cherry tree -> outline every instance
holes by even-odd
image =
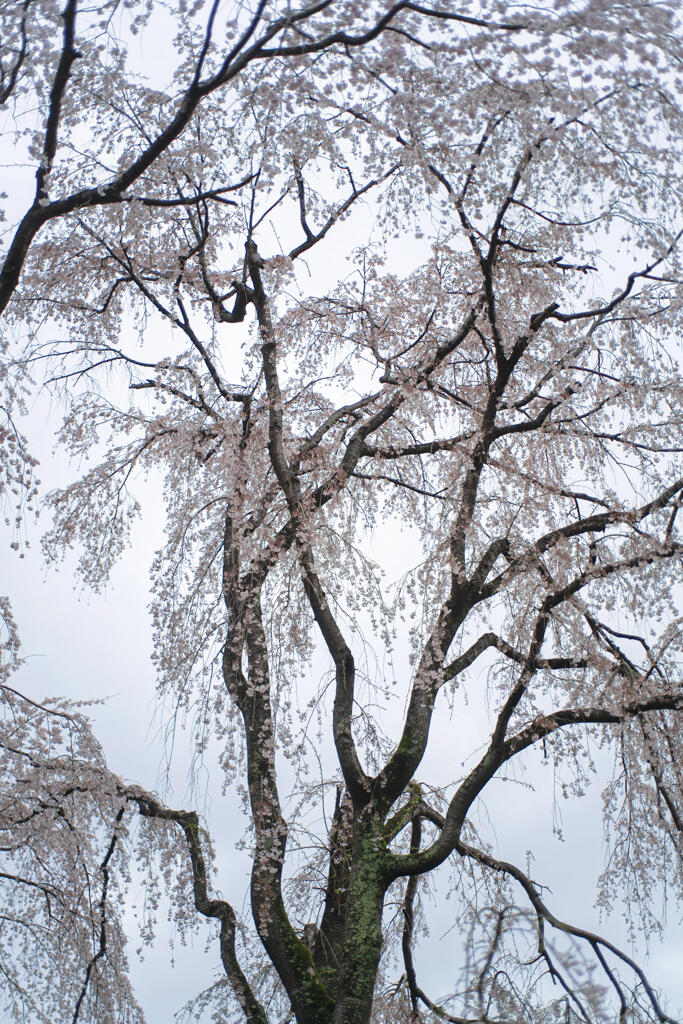
[[[144,477],[163,479],[165,524],[150,576],[159,702],[191,723],[195,759],[245,796],[252,922],[237,917],[242,893],[223,893],[212,846],[227,839],[198,808],[174,809],[159,794],[110,772],[83,707],[58,698],[35,703],[11,684],[21,653],[9,602],[2,600],[2,912],[0,962],[5,1012],[18,1021],[143,1021],[128,975],[124,916],[133,870],[141,871],[149,897],[142,937],[151,941],[157,900],[167,894],[180,935],[210,918],[223,975],[186,1008],[187,1018],[318,1024],[445,1020],[459,1022],[673,1021],[638,960],[605,934],[559,917],[529,865],[513,863],[479,825],[490,787],[551,772],[572,800],[601,772],[608,855],[599,896],[605,906],[624,900],[634,924],[657,930],[654,897],[664,879],[671,899],[680,888],[682,824],[680,626],[681,382],[681,55],[679,5],[560,1],[552,5],[351,2],[135,3],[20,2],[3,5],[0,95],[23,168],[12,185],[1,277],[3,485],[12,516],[44,499],[52,515],[43,550],[51,564],[76,547],[83,583],[103,588],[148,494]],[[64,406],[58,445],[72,456],[75,476],[44,498],[19,421],[27,395],[45,389]],[[414,952],[433,907],[425,896],[432,882],[451,896],[453,957],[464,966],[437,994],[424,991]],[[452,736],[434,764],[434,735]],[[160,67],[140,68],[140,46]]]

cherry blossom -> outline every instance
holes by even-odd
[[[596,899],[607,910],[625,900],[632,926],[657,931],[657,887],[680,895],[683,803],[680,584],[681,425],[681,30],[679,5],[559,1],[551,5],[353,2],[153,3],[22,3],[2,9],[0,96],[22,168],[23,212],[7,207],[0,278],[2,483],[10,520],[36,501],[35,459],[19,422],[28,395],[48,393],[64,413],[57,443],[72,458],[73,476],[43,498],[52,518],[42,541],[50,565],[75,547],[81,581],[102,589],[146,501],[145,478],[163,479],[163,521],[150,577],[159,704],[192,723],[196,757],[243,795],[250,822],[252,922],[239,919],[240,892],[222,894],[212,862],[218,835],[199,808],[179,809],[110,771],[84,708],[53,697],[36,704],[11,686],[21,651],[9,603],[1,600],[0,744],[3,913],[0,942],[4,1007],[12,1020],[143,1021],[129,978],[124,922],[132,872],[142,871],[148,896],[142,939],[152,941],[160,892],[168,895],[180,934],[210,918],[224,975],[184,1009],[187,1019],[346,1024],[443,1020],[481,1024],[674,1020],[640,963],[605,933],[560,918],[531,866],[515,864],[479,829],[476,810],[510,770],[533,783],[532,756],[538,750],[570,800],[610,758],[615,771],[602,780],[607,859]],[[425,992],[413,953],[429,923],[428,887],[449,864],[455,943],[465,969],[453,991]],[[489,731],[468,749],[451,748],[446,782],[425,770],[436,721],[458,727],[486,713]],[[156,59],[139,67],[140,39]]]

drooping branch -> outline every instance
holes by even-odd
[[[676,233],[663,253],[654,259],[641,270],[632,272],[628,277],[625,285],[614,297],[611,301],[593,309],[582,310],[570,313],[564,313],[557,309],[550,312],[549,317],[564,323],[587,319],[604,318],[623,303],[631,293],[636,282],[641,278],[648,279],[654,270],[669,258],[676,249],[683,235],[683,228]]]
[[[209,897],[207,873],[198,818],[195,812],[173,810],[163,806],[153,796],[141,790],[128,788],[124,793],[127,799],[137,805],[139,811],[143,816],[173,822],[179,826],[184,836],[191,860],[194,902],[196,909],[203,917],[220,921],[220,955],[228,980],[249,1024],[268,1024],[267,1016],[264,1009],[257,999],[238,961],[236,949],[236,915],[227,900]]]
[[[403,903],[403,913],[404,923],[402,937],[402,951],[408,988],[412,1007],[413,1014],[417,1019],[419,991],[413,959],[412,944],[414,925],[414,902],[418,885],[418,876],[414,875],[408,878]],[[421,821],[419,815],[415,815],[411,824],[411,831],[409,853],[414,854],[419,852],[421,841]]]
[[[77,999],[71,1024],[77,1024],[82,1006],[93,974],[99,961],[107,955],[107,896],[110,876],[109,865],[116,848],[119,837],[117,827],[121,822],[126,809],[124,804],[119,810],[114,820],[114,832],[104,857],[100,865],[100,871],[102,875],[102,885],[100,897],[97,907],[99,922],[98,948],[88,963],[82,988]]]
[[[636,976],[645,991],[658,1020],[666,1024],[677,1024],[677,1022],[663,1011],[655,992],[642,969],[629,955],[599,934],[574,926],[556,917],[548,908],[533,881],[515,865],[498,859],[483,851],[459,840],[456,846],[456,851],[463,856],[469,857],[493,871],[503,873],[516,880],[523,889],[539,919],[539,941],[541,952],[548,964],[552,975],[562,983],[562,979],[553,964],[543,942],[542,927],[543,922],[562,932],[575,938],[585,940],[593,950],[604,971],[617,993],[621,1007],[620,1021],[626,1020],[626,1003],[622,987],[605,959],[603,951],[607,951],[631,969]],[[570,997],[574,997],[575,993],[565,985]]]
[[[343,30],[339,30],[317,40],[310,41],[297,45],[270,50],[262,49],[261,57],[284,56],[296,56],[312,53],[338,45],[352,47],[362,46],[376,38],[393,22],[402,11],[411,11],[439,21],[449,21],[494,31],[517,33],[529,27],[527,22],[520,21],[500,22],[481,19],[458,12],[452,12],[415,3],[410,0],[402,0],[395,4],[365,32],[354,35]],[[310,11],[320,9],[321,3],[306,8],[287,18],[288,23],[294,25],[307,17]]]
[[[543,928],[546,923],[557,930],[588,943],[618,996],[621,1009],[620,1021],[625,1021],[628,1007],[622,984],[606,960],[605,953],[609,953],[632,970],[645,991],[652,1008],[661,1024],[679,1024],[663,1011],[656,994],[641,967],[626,953],[601,935],[568,923],[556,917],[543,901],[538,886],[517,866],[494,857],[489,853],[459,839],[454,846],[454,852],[476,861],[493,872],[502,873],[512,878],[522,887],[538,918],[538,938],[540,954],[546,962],[552,977],[560,983],[567,993],[569,999],[575,1002],[581,1016],[589,1023],[589,1018],[573,986],[567,983],[562,972],[556,965],[544,940]],[[490,1020],[485,1012],[475,1018],[464,1018],[448,1014],[435,1004],[417,986],[416,995],[437,1015],[456,1024],[469,1024]],[[447,825],[447,818],[421,799],[414,811],[415,820],[427,820],[442,831]],[[493,942],[484,971],[489,967],[496,946]],[[499,938],[502,919],[499,913],[497,934]]]
[[[510,558],[508,566],[481,588],[481,599],[486,600],[502,590],[505,586],[520,570],[535,564],[539,555],[551,550],[564,540],[587,535],[603,533],[611,526],[622,524],[635,527],[654,513],[672,504],[672,499],[676,499],[683,489],[683,479],[678,479],[660,493],[657,497],[641,506],[630,510],[617,508],[574,520],[543,535],[530,545],[528,549],[516,557]]]
[[[491,740],[491,750],[500,750],[512,716],[526,692],[530,680],[539,667],[539,655],[552,614],[553,610],[576,595],[580,590],[597,580],[605,579],[614,574],[652,562],[657,558],[670,557],[678,551],[677,546],[672,545],[670,549],[654,554],[649,551],[613,563],[592,565],[560,589],[550,593],[543,601],[535,623],[529,650],[523,661],[523,670],[517,682],[509,694],[498,715]]]
[[[652,711],[675,711],[683,709],[683,695],[679,693],[667,693],[629,702],[609,708],[597,707],[566,708],[534,719],[529,725],[505,741],[502,748],[504,754],[503,761],[508,760],[516,754],[559,729],[568,726],[582,724],[619,724]]]
[[[674,795],[665,781],[662,770],[655,753],[653,741],[645,722],[641,720],[640,725],[646,749],[646,758],[659,796],[663,801],[668,811],[678,836],[674,840],[683,838],[683,811],[678,806]],[[670,745],[671,738],[664,722],[660,721],[658,725],[658,731],[663,731]],[[673,760],[674,770],[681,768],[674,756]]]

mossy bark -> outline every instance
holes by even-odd
[[[375,983],[382,947],[382,915],[386,881],[384,867],[385,845],[381,827],[378,822],[371,820],[366,823],[355,822],[353,846],[346,896],[344,938],[340,951],[341,955],[338,976],[336,1005],[331,1020],[332,1024],[369,1024]]]

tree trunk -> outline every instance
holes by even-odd
[[[367,822],[357,821],[354,825],[353,849],[346,897],[344,939],[341,951],[336,1003],[331,1024],[368,1024],[371,1017],[373,994],[382,946],[382,914],[386,882],[383,867],[384,839],[379,822],[371,820]]]

